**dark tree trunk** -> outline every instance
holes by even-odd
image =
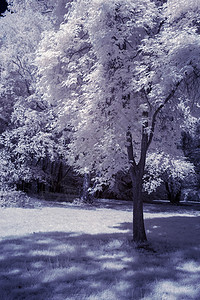
[[[131,178],[133,189],[133,241],[139,244],[139,243],[143,243],[147,241],[145,230],[143,212],[142,186],[142,182],[144,173],[145,162],[146,158],[146,154],[148,146],[147,145],[147,137],[144,133],[143,136],[141,146],[141,155],[139,163],[137,165],[134,157],[133,150],[132,137],[130,132],[127,132],[127,147],[128,157],[130,165],[130,169],[129,170]]]
[[[126,136],[127,146],[127,151],[130,168],[129,169],[133,186],[133,206],[134,204],[133,211],[133,241],[137,243],[142,243],[147,240],[145,230],[143,214],[142,186],[142,182],[146,160],[147,151],[153,139],[157,118],[157,117],[164,107],[170,100],[174,95],[177,89],[183,80],[182,78],[180,81],[178,81],[163,102],[154,112],[151,119],[149,117],[148,111],[144,110],[142,114],[141,142],[140,157],[138,158],[139,162],[136,162],[133,150],[132,136],[131,131],[131,127],[128,128]],[[148,97],[148,92],[144,89],[140,92],[142,92],[142,97],[144,97],[146,101],[146,104],[150,105]],[[150,128],[149,125],[149,121],[151,120]]]
[[[83,201],[84,202],[88,203],[91,202],[91,198],[89,192],[89,190],[88,190],[90,186],[90,175],[89,173],[85,173],[83,179],[83,185],[82,189],[81,198]]]
[[[169,200],[171,204],[178,205],[180,203],[181,197],[181,189],[177,191],[174,191],[172,186],[169,184],[171,183],[165,182],[165,185],[167,193],[168,200]]]
[[[142,189],[142,180],[143,174],[141,174],[141,169],[140,171],[138,167],[135,173],[132,167],[130,170],[133,187],[133,241],[137,243],[142,243],[147,241],[147,240],[144,223],[143,208]]]
[[[63,166],[62,161],[61,161],[58,167],[57,178],[57,180],[55,182],[55,192],[60,193],[62,192],[62,187],[63,171]]]

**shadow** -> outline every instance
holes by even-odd
[[[95,199],[92,205],[92,207],[97,208],[102,208],[118,210],[123,211],[132,211],[133,207],[133,205],[132,201],[123,200],[109,199]]]
[[[178,204],[180,205],[174,205],[170,203],[170,201],[155,200],[151,202],[144,202],[143,207],[144,205],[144,212],[148,212],[153,213],[162,212],[166,213],[167,212],[173,212],[196,211],[200,211],[200,203],[182,202]],[[97,208],[103,208],[116,210],[125,211],[132,211],[133,209],[133,203],[134,202],[125,200],[107,199],[95,199],[93,203],[90,205],[85,205],[86,208],[94,209]]]
[[[168,216],[158,217],[156,215],[148,219],[147,217],[144,221],[148,239],[149,243],[153,245],[158,252],[161,253],[163,249],[169,251],[167,252],[182,250],[182,251],[191,250],[191,248],[199,248],[199,254],[197,258],[200,262],[200,216],[193,216],[195,215],[187,216]],[[132,234],[132,223],[128,222],[123,222],[118,226],[113,227],[124,231],[130,235]]]
[[[127,222],[120,224],[119,228],[125,232],[120,233],[91,235],[87,234],[79,234],[75,232],[41,232],[14,238],[8,238],[0,242],[0,300],[20,300],[24,299],[31,300],[58,300],[71,299],[82,300],[86,299],[95,300],[166,299],[199,299],[200,293],[200,242],[199,231],[200,217],[169,217],[149,219],[145,220],[148,231],[148,237],[155,252],[142,249],[136,249],[130,240],[131,236],[132,224]]]
[[[171,213],[177,212],[200,211],[200,203],[184,203],[184,202],[177,205],[170,204],[170,202],[154,201],[151,203],[144,203],[144,212],[156,213],[161,212],[165,213],[168,212],[173,212]]]

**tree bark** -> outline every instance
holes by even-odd
[[[89,173],[85,173],[83,179],[83,186],[81,196],[81,200],[82,198],[83,202],[89,203],[91,201],[88,189],[89,189],[90,185],[90,175]]]
[[[176,205],[178,205],[180,203],[181,197],[181,187],[178,191],[174,191],[173,186],[172,184],[171,186],[169,182],[165,182],[165,185],[167,193],[168,200],[169,200],[171,204]]]
[[[147,152],[150,145],[153,139],[157,118],[158,115],[163,108],[170,100],[174,95],[177,89],[183,80],[182,79],[176,83],[174,87],[161,105],[154,111],[151,122],[150,131],[149,130],[149,116],[148,111],[144,110],[142,114],[142,134],[140,154],[140,158],[137,164],[134,156],[132,139],[131,128],[132,127],[128,128],[126,136],[127,146],[127,153],[130,166],[129,170],[133,187],[133,241],[137,243],[142,243],[147,241],[145,230],[143,212],[142,187],[142,183],[144,172]],[[149,104],[148,97],[147,93],[143,90],[145,96],[148,104]]]
[[[142,179],[143,175],[139,167],[138,166],[136,171],[134,171],[131,167],[130,171],[132,180],[133,188],[133,241],[137,243],[142,243],[147,241],[144,222],[143,209],[142,189]]]
[[[144,223],[143,209],[142,188],[142,181],[144,173],[144,170],[146,155],[147,148],[146,143],[146,139],[145,135],[143,136],[141,153],[141,157],[139,162],[137,165],[136,163],[133,152],[132,136],[130,132],[128,130],[127,135],[127,150],[130,167],[129,171],[130,173],[133,189],[133,241],[139,244],[139,243],[143,243],[147,241],[147,240]]]

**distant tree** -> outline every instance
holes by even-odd
[[[197,178],[196,189],[199,190],[200,190],[200,127],[199,120],[196,125],[196,127],[193,133],[188,133],[190,132],[185,131],[182,133],[181,146],[183,150],[185,156],[190,162],[194,164],[196,175],[197,173]],[[193,187],[194,188],[195,188],[194,184]]]
[[[9,174],[6,179],[6,172],[1,173],[1,179],[5,178],[5,182],[18,182],[20,177],[24,174],[22,178],[28,178],[30,175],[30,168],[23,169],[23,165],[26,156],[30,164],[31,156],[28,159],[27,154],[22,155],[23,150],[29,149],[29,153],[34,151],[32,148],[34,137],[29,145],[24,146],[20,145],[19,138],[25,143],[40,123],[36,121],[41,117],[36,118],[36,111],[38,113],[44,109],[37,99],[33,97],[35,90],[35,72],[36,68],[33,63],[35,56],[35,51],[43,31],[52,28],[51,21],[44,16],[36,7],[32,7],[33,0],[23,4],[13,0],[12,11],[6,13],[4,18],[0,19],[1,32],[0,37],[0,100],[1,140],[1,156],[4,162],[6,157],[10,161]],[[29,134],[25,128],[22,129],[22,124],[27,125],[27,118],[30,118]]]
[[[2,163],[5,162],[5,156],[10,162],[9,173],[4,172],[2,168],[1,176],[2,182],[7,182],[9,177],[9,183],[21,189],[31,189],[34,185],[34,190],[38,192],[45,190],[49,190],[53,192],[60,192],[66,190],[65,185],[70,176],[73,177],[72,173],[66,165],[65,153],[66,149],[64,133],[57,127],[57,115],[55,107],[53,113],[50,105],[45,101],[41,100],[35,89],[36,81],[36,72],[37,68],[34,63],[38,44],[44,31],[56,28],[63,19],[66,12],[67,12],[66,1],[62,0],[55,1],[21,0],[9,1],[9,12],[5,13],[5,18],[1,20],[2,29],[0,38],[1,40],[0,46],[1,50],[0,57],[0,75],[1,79],[0,90],[0,130],[2,134],[0,138]],[[70,178],[71,183],[77,179]]]
[[[163,183],[166,189],[167,194],[168,198],[172,204],[177,204],[180,202],[184,187],[188,186],[187,181],[194,184],[196,176],[195,174],[194,165],[183,157],[175,157],[170,155],[163,152],[164,153],[153,153],[148,155],[146,164],[143,187],[149,194],[154,191]]]
[[[177,155],[177,142],[181,132],[184,121],[191,122],[191,106],[195,107],[198,97],[191,99],[186,91],[189,86],[198,93],[195,86],[199,77],[200,58],[199,54],[200,38],[195,22],[197,18],[196,12],[182,14],[181,9],[185,8],[176,1],[170,1],[168,6],[162,10],[163,16],[153,2],[140,0],[134,1],[124,0],[106,1],[82,1],[74,2],[66,18],[66,23],[62,24],[57,32],[50,32],[45,35],[38,50],[37,63],[39,70],[38,87],[44,98],[60,109],[58,113],[61,128],[69,128],[70,154],[68,161],[81,173],[96,172],[96,188],[101,185],[111,183],[114,175],[119,171],[129,170],[133,187],[133,200],[134,204],[133,219],[133,240],[140,243],[146,241],[143,214],[142,189],[147,153],[163,148],[173,156]]]
[[[5,18],[0,19],[1,28],[0,45],[1,50],[0,55],[0,66],[1,84],[0,93],[1,97],[8,94],[11,97],[26,97],[32,94],[34,90],[34,70],[35,68],[33,64],[36,48],[41,38],[41,34],[43,31],[51,28],[51,22],[39,11],[31,6],[34,1],[30,1],[25,6],[18,4],[12,6],[13,11],[7,13]]]

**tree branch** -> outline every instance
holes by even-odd
[[[18,62],[17,62],[13,60],[12,59],[13,64],[15,64],[18,68],[18,73],[22,78],[24,80],[27,91],[28,94],[31,95],[30,88],[29,90],[29,85],[28,81],[26,77],[26,71],[30,76],[32,80],[32,75],[30,71],[25,68],[24,67],[19,57],[17,55],[17,58]]]
[[[155,129],[156,124],[157,116],[162,109],[170,100],[174,95],[177,89],[181,83],[183,79],[182,79],[178,82],[177,82],[174,88],[166,98],[163,104],[160,105],[156,110],[153,115],[152,119],[151,130],[148,141],[147,146],[148,149],[152,141]]]
[[[147,111],[143,111],[143,118],[145,118],[144,122],[143,120],[142,130],[142,134],[141,147],[141,151],[139,164],[141,168],[141,171],[144,171],[144,169],[146,157],[147,152],[148,148],[148,133],[146,131],[148,127],[148,113]]]
[[[126,144],[127,142],[126,146],[127,146],[128,159],[131,166],[132,167],[135,169],[137,167],[133,152],[132,134],[131,133],[129,129],[126,134]]]

